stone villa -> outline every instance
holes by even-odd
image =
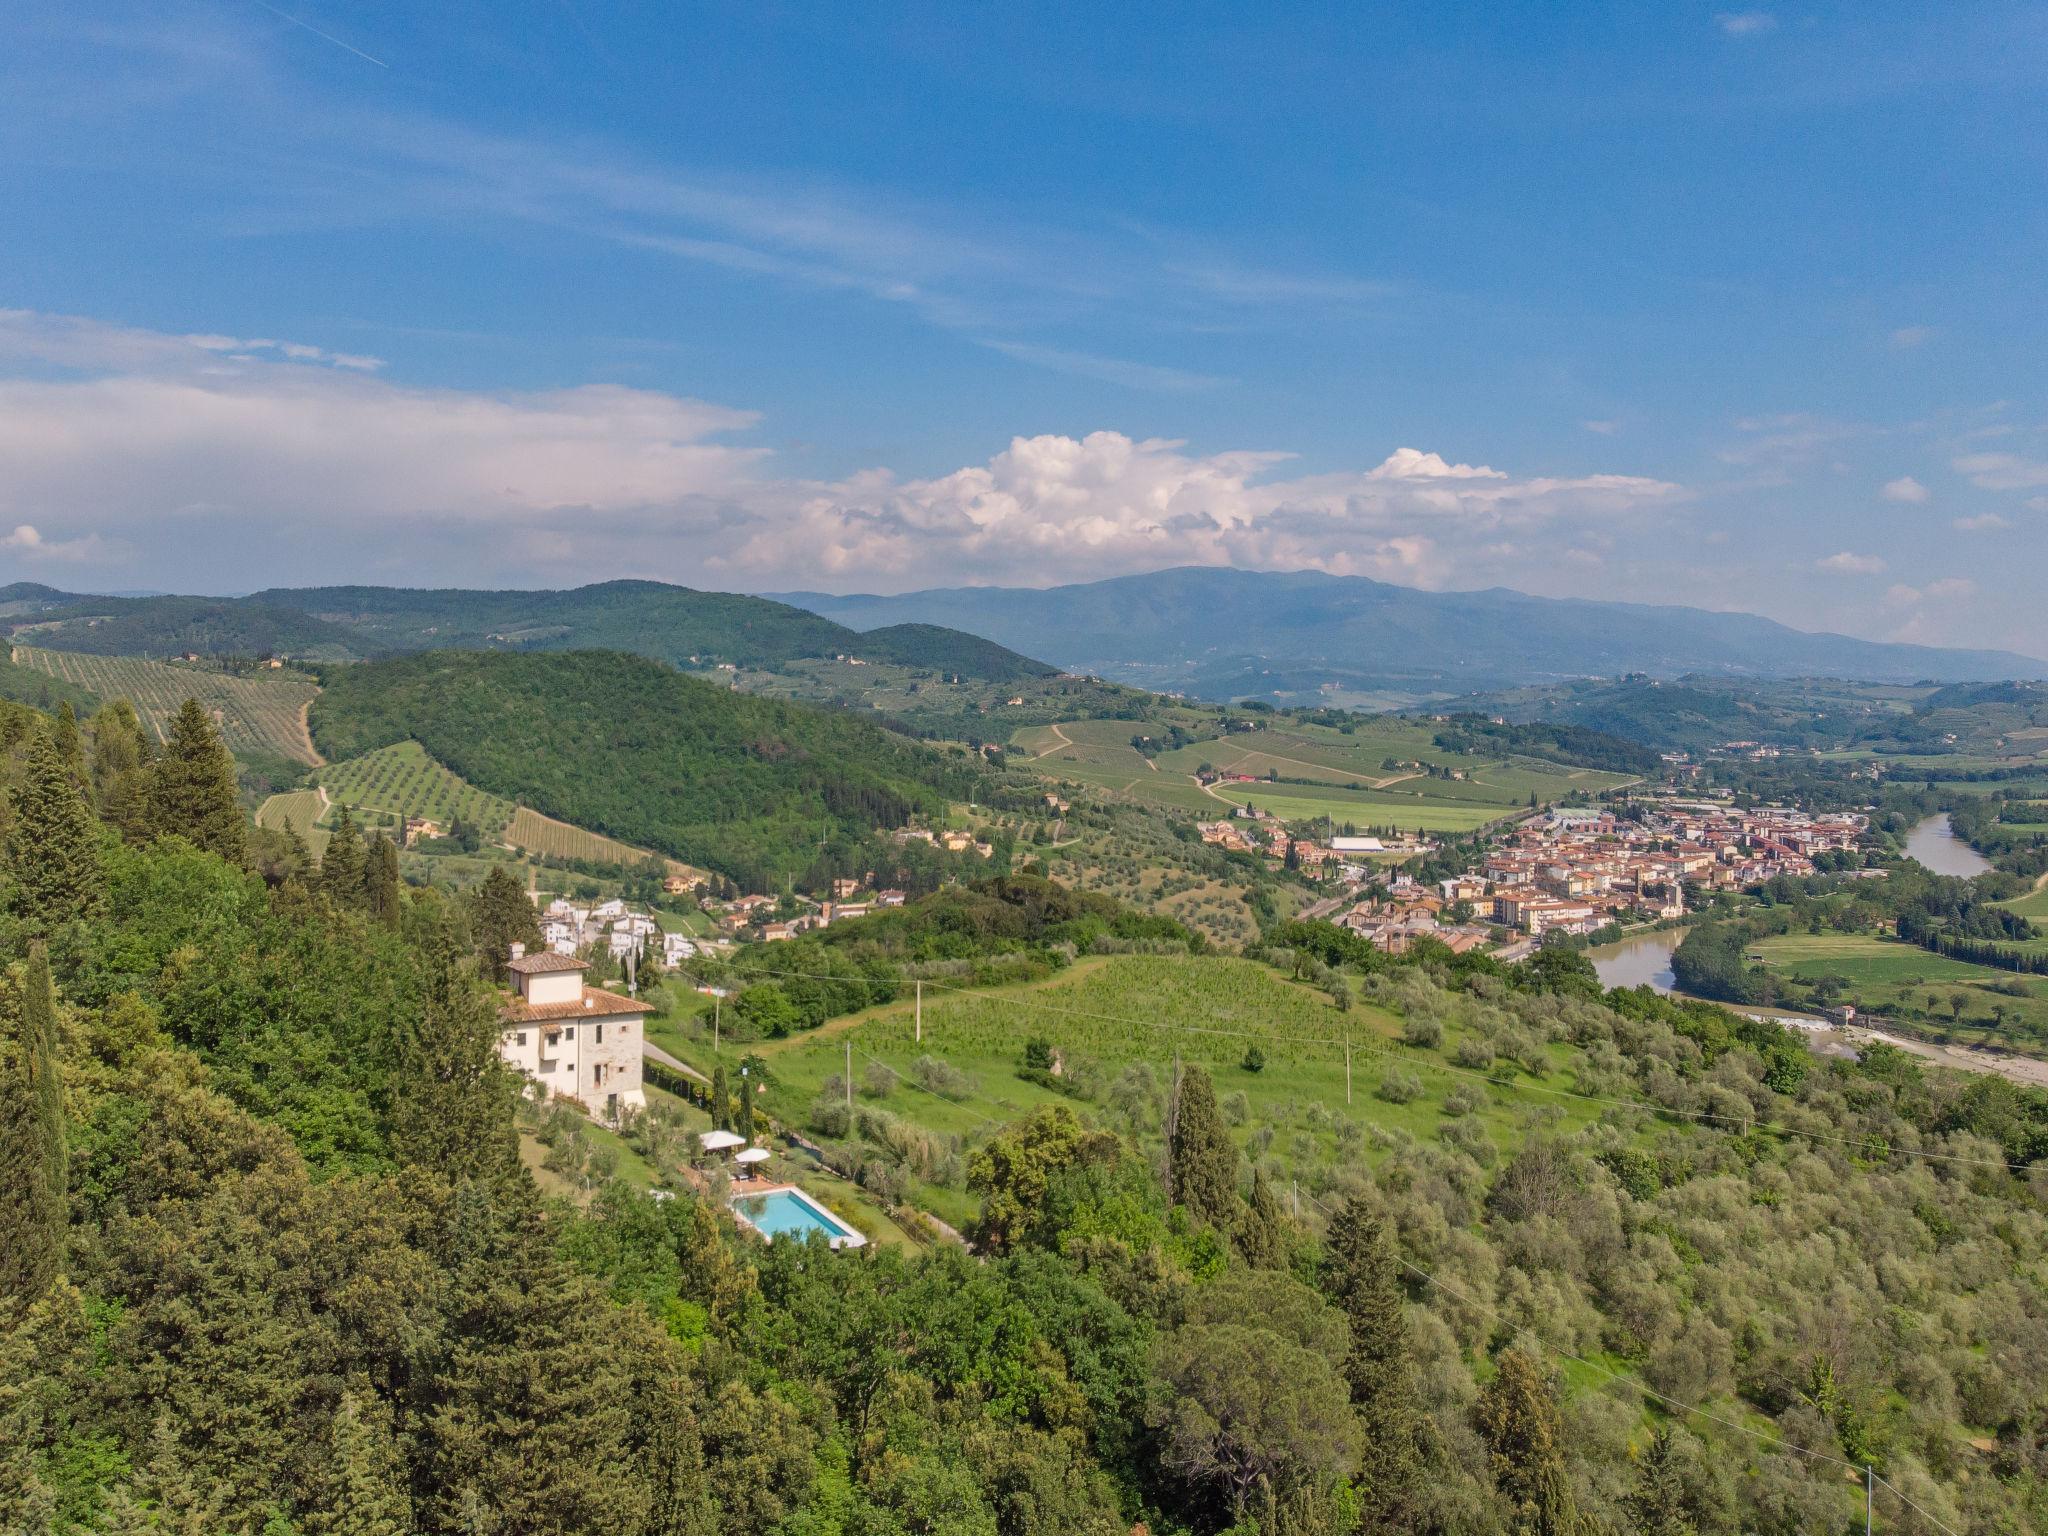
[[[585,984],[583,960],[547,951],[528,955],[522,945],[514,945],[508,967],[516,991],[501,1009],[500,1057],[553,1096],[577,1100],[589,1114],[616,1125],[626,1110],[645,1108],[642,1060],[645,1016],[655,1011],[649,1004]]]

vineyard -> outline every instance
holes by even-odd
[[[320,791],[313,789],[272,794],[257,811],[254,819],[259,827],[293,831],[316,858],[324,849],[328,834],[316,825],[324,804]]]
[[[516,808],[502,837],[513,846],[539,857],[622,864],[640,863],[653,855],[646,850],[579,828],[521,806]],[[672,859],[662,861],[668,873],[687,873],[690,867]]]
[[[473,786],[430,757],[416,742],[402,742],[323,768],[318,777],[332,804],[348,806],[357,821],[367,826],[400,827],[407,816],[438,822],[445,831],[457,817],[477,826],[488,841],[502,837],[516,810],[513,804]]]
[[[313,766],[320,762],[305,728],[305,709],[318,690],[310,678],[286,670],[259,677],[237,677],[192,666],[125,657],[15,647],[14,661],[86,690],[101,700],[128,699],[159,739],[164,738],[177,711],[188,698],[195,698],[212,714],[229,748],[238,754],[265,753]]]

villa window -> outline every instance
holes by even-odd
[[[600,1045],[603,1043],[604,1033],[604,1026],[601,1022],[593,1026],[595,1031],[594,1039],[594,1043]]]
[[[574,1030],[574,1026],[568,1026],[563,1031],[563,1038],[572,1042],[575,1037]]]
[[[527,1032],[523,1031],[517,1031],[515,1038],[515,1042],[518,1047],[525,1047],[527,1043]]]

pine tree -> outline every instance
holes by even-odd
[[[1487,1446],[1496,1489],[1506,1507],[1506,1529],[1515,1536],[1576,1536],[1581,1527],[1561,1445],[1562,1423],[1555,1396],[1541,1363],[1526,1351],[1510,1347],[1496,1357],[1497,1374],[1482,1390],[1473,1410],[1473,1420]]]
[[[358,830],[348,807],[343,804],[338,810],[335,823],[321,858],[319,877],[321,891],[338,906],[353,908],[361,904],[365,878],[366,857]]]
[[[323,1494],[303,1525],[308,1536],[411,1536],[416,1528],[408,1495],[405,1461],[393,1431],[390,1412],[365,1385],[344,1391],[330,1430],[332,1463]]]
[[[140,843],[149,840],[149,799],[151,766],[155,758],[151,740],[131,704],[118,699],[100,708],[91,719],[91,785],[94,801],[103,820],[118,829],[126,841]]]
[[[493,1180],[509,1176],[517,1169],[517,1146],[511,1111],[516,1085],[497,1051],[500,1029],[496,993],[476,976],[468,961],[450,956],[430,984],[423,1014],[394,1041],[391,1099],[391,1142],[394,1153],[405,1162],[433,1169],[454,1184],[467,1179]]]
[[[1227,1233],[1235,1229],[1238,1204],[1238,1152],[1218,1109],[1210,1078],[1201,1068],[1186,1068],[1177,1093],[1169,1160],[1172,1200],[1187,1207],[1196,1218]]]
[[[67,1166],[61,1083],[57,1068],[55,999],[44,945],[32,945],[27,965],[0,989],[0,1182],[0,1303],[24,1309],[43,1294],[61,1266],[67,1227]]]
[[[392,840],[380,832],[370,842],[365,860],[364,879],[365,906],[372,916],[388,926],[398,926],[401,914],[401,881],[398,851]]]
[[[1254,1168],[1250,1196],[1240,1212],[1235,1238],[1238,1251],[1250,1267],[1257,1269],[1287,1269],[1292,1251],[1288,1221],[1262,1172]]]
[[[60,704],[52,734],[53,742],[66,771],[78,787],[83,788],[87,782],[84,747],[76,715],[70,702],[66,700]]]
[[[1367,1197],[1353,1194],[1332,1217],[1325,1239],[1325,1290],[1347,1317],[1351,1338],[1343,1370],[1366,1438],[1358,1482],[1369,1525],[1392,1525],[1414,1486],[1419,1415],[1413,1389],[1402,1289],[1391,1239],[1377,1210]]]
[[[59,749],[46,734],[38,734],[30,744],[23,778],[13,797],[14,821],[6,845],[12,877],[11,906],[35,931],[46,932],[64,923],[94,914],[104,905],[105,889],[97,826],[81,792],[65,768]]]
[[[514,942],[525,944],[530,952],[541,948],[542,939],[534,905],[511,871],[501,864],[494,864],[472,898],[472,932],[478,957],[493,979],[501,982],[506,978],[511,946]]]
[[[150,820],[157,835],[177,835],[236,864],[246,863],[246,828],[237,795],[235,765],[206,711],[195,699],[187,699],[176,715],[166,747],[151,777]]]
[[[1633,1528],[1640,1536],[1697,1536],[1698,1526],[1692,1518],[1684,1474],[1671,1429],[1657,1430],[1638,1462],[1636,1484],[1623,1501]]]

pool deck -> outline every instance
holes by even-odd
[[[843,1235],[827,1237],[828,1244],[834,1249],[865,1247],[869,1241],[866,1237],[808,1193],[795,1184],[746,1181],[735,1181],[728,1196],[728,1207],[734,1219],[767,1242],[773,1235],[756,1226],[738,1207],[740,1201],[782,1193],[790,1194],[821,1216]]]

